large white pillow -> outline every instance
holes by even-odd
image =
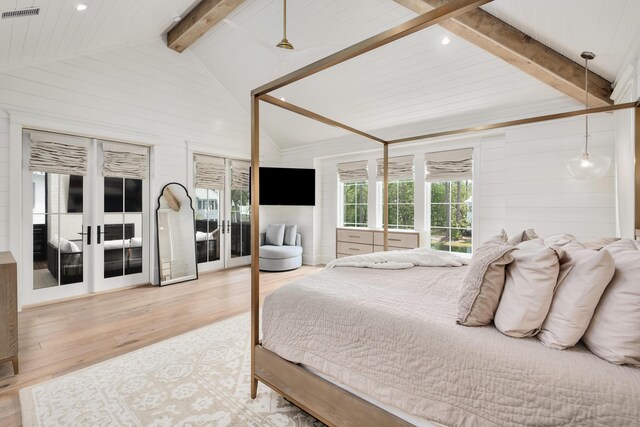
[[[598,356],[612,363],[621,364],[640,365],[640,251],[631,239],[623,239],[607,245],[604,249],[612,255],[616,264],[615,273],[609,285],[605,291],[596,309],[590,324],[583,338],[584,342],[591,351]]]
[[[547,347],[555,349],[565,349],[576,345],[587,329],[602,295],[614,274],[615,270],[615,263],[612,255],[607,251],[598,251],[586,249],[583,245],[577,242],[572,242],[562,246],[560,260],[560,273],[556,290],[550,310],[537,337]]]
[[[494,321],[496,328],[506,335],[518,338],[534,336],[538,333],[550,309],[559,273],[559,260],[558,253],[553,249],[544,246],[544,241],[540,239],[536,242],[528,242],[518,245],[518,249],[513,253],[514,261],[507,266],[504,290],[496,312]]]

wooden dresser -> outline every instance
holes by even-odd
[[[13,363],[14,374],[18,374],[18,330],[17,307],[17,268],[15,260],[10,252],[0,252],[0,363],[10,361]]]
[[[336,228],[336,258],[360,254],[379,252],[384,250],[384,234],[382,230],[365,228]],[[389,232],[388,240],[389,242],[389,250],[411,249],[420,247],[420,233],[412,230],[395,230]]]

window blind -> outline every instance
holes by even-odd
[[[199,188],[215,190],[223,190],[225,187],[225,161],[223,158],[201,155],[194,155],[195,167],[195,176],[194,183],[196,188]]]
[[[35,131],[29,131],[31,141],[30,148],[29,170],[34,171],[71,175],[77,175],[86,176],[88,167],[88,158],[87,147],[89,146],[90,140],[86,138],[76,137],[66,135]]]
[[[441,181],[454,181],[471,180],[473,173],[473,149],[462,149],[458,150],[443,151],[425,154],[425,163],[426,169],[425,180],[428,182]]]
[[[149,162],[148,147],[130,144],[110,142],[108,141],[101,141],[103,152],[103,162],[102,169],[104,177],[112,177],[138,179],[146,179],[148,175],[148,166]]]
[[[231,160],[231,189],[249,189],[250,171],[250,162],[237,160]]]
[[[406,156],[390,157],[388,160],[388,177],[389,181],[402,180],[409,180],[414,178],[414,156],[412,155]],[[384,159],[377,159],[377,181],[384,181]]]
[[[344,183],[362,181],[368,181],[368,163],[365,159],[364,161],[357,161],[353,162],[341,163],[337,165],[338,174],[340,182]]]

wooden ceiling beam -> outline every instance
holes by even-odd
[[[443,28],[504,60],[541,81],[582,103],[585,101],[585,68],[483,10],[478,8],[439,23]],[[612,85],[608,80],[590,71],[589,76],[589,85],[590,105],[598,107],[614,104],[611,99]],[[423,14],[442,6],[449,4],[451,0],[394,0],[398,3],[419,14]]]
[[[240,4],[245,0],[202,0],[175,26],[167,33],[167,46],[172,49],[178,52],[182,52],[195,42],[210,29],[230,14]]]

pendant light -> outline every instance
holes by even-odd
[[[571,159],[567,163],[567,167],[568,171],[572,177],[578,180],[595,180],[604,176],[609,170],[611,163],[611,158],[606,156],[592,153],[589,150],[589,116],[585,114],[585,142],[584,149],[580,155]],[[588,61],[595,59],[595,54],[591,52],[583,52],[581,56],[585,61],[585,104],[587,111],[589,107],[588,76]]]
[[[286,0],[283,0],[283,38],[276,46],[279,48],[287,49],[289,50],[293,50],[294,48],[292,44],[287,40],[286,35]]]

